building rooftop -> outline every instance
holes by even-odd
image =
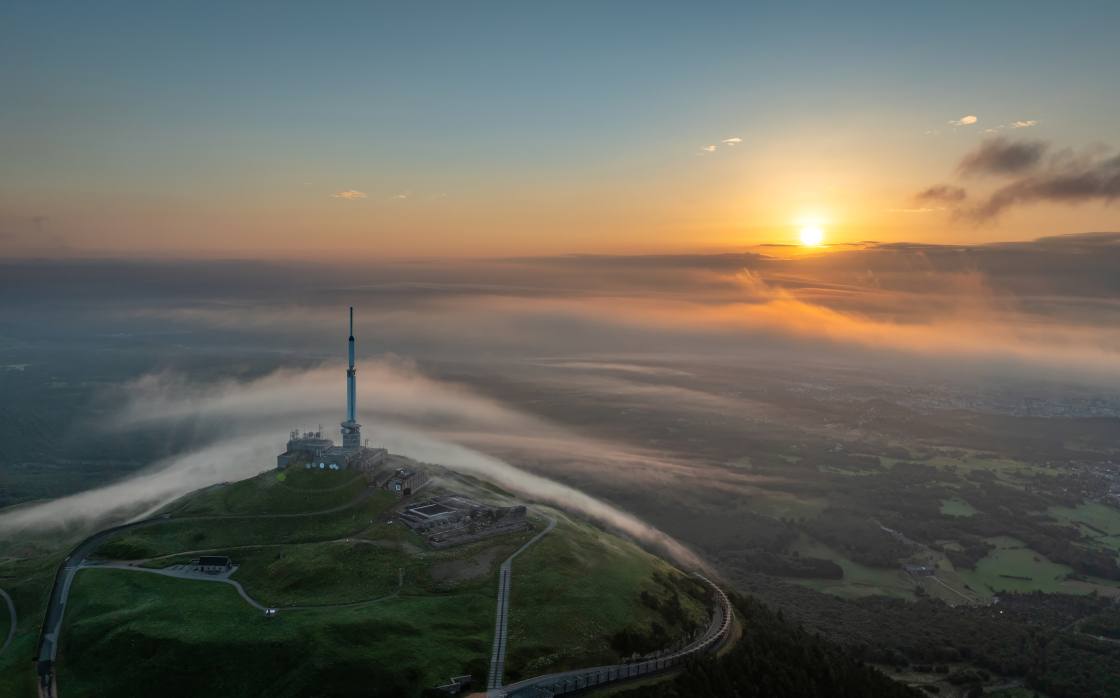
[[[441,504],[435,503],[437,504],[429,504],[412,508],[408,508],[410,512],[421,516],[425,518],[454,511],[454,509]]]

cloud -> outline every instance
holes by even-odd
[[[985,139],[976,150],[964,156],[957,167],[957,173],[963,176],[1003,175],[1019,173],[1035,167],[1049,147],[1048,143],[1041,141],[1022,141],[1014,142],[1003,136]]]
[[[916,213],[925,213],[932,212],[940,210],[944,210],[944,207],[938,207],[934,208],[927,208],[905,209],[887,209],[884,211],[891,212]]]
[[[363,395],[363,421],[373,442],[393,452],[481,477],[526,497],[585,515],[660,550],[691,566],[705,566],[692,552],[667,535],[630,514],[570,486],[515,467],[501,459],[463,445],[464,439],[494,449],[587,462],[619,474],[637,469],[662,470],[662,480],[690,468],[645,451],[630,452],[617,445],[582,436],[534,416],[511,409],[458,384],[443,383],[418,373],[408,361],[364,361],[358,392]],[[234,434],[188,454],[167,459],[148,472],[105,487],[0,514],[0,529],[9,534],[25,529],[54,529],[101,525],[112,519],[141,518],[195,489],[222,481],[242,479],[258,474],[262,463],[270,463],[291,426],[321,422],[338,409],[338,371],[322,368],[302,371],[284,369],[249,382],[228,381],[207,385],[192,384],[185,376],[167,373],[146,376],[127,386],[129,402],[111,421],[117,429],[145,424],[178,425],[217,422]]]
[[[1077,204],[1095,201],[1110,203],[1120,198],[1120,157],[1103,158],[1090,152],[1077,155],[1067,155],[1056,158],[1046,170],[1030,173],[995,191],[980,205],[964,212],[965,216],[978,221],[985,221],[996,217],[1011,207],[1024,204],[1047,202]]]
[[[347,190],[329,195],[334,198],[351,199],[361,199],[368,198],[368,194],[354,190]]]
[[[729,138],[731,139],[726,139],[720,142],[726,143],[732,146],[742,142],[742,138]]]
[[[1044,160],[1050,145],[1046,142],[1025,140],[1014,142],[1004,137],[986,139],[976,150],[965,155],[957,167],[957,173],[965,177],[987,175],[1013,177],[1012,181],[987,195],[974,205],[964,206],[966,190],[950,185],[937,185],[915,195],[917,200],[943,201],[959,205],[954,213],[957,217],[978,222],[993,220],[1010,208],[1021,205],[1044,202],[1075,204],[1093,202],[1110,203],[1120,198],[1120,156],[1108,156],[1109,148],[1099,145],[1089,147],[1078,153],[1066,149]]]
[[[968,125],[978,122],[978,117],[970,115],[956,121],[947,122],[951,125],[958,126]]]
[[[401,200],[406,199],[411,192],[407,189],[405,193],[395,195],[389,198],[393,200]]]
[[[706,147],[701,147],[701,151],[710,152],[714,152],[717,146],[711,145]]]
[[[959,202],[966,198],[966,192],[963,188],[942,184],[933,186],[915,195],[915,199],[921,201],[932,201]]]
[[[1009,129],[1016,129],[1029,127],[1037,125],[1038,121],[1034,120],[1028,121],[1019,121],[1001,125],[994,128],[986,129],[982,132],[987,133],[992,133],[997,132],[1006,128]]]

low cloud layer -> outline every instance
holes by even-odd
[[[630,492],[636,484],[671,492],[680,478],[697,478],[696,464],[675,459],[645,441],[633,445],[589,437],[481,396],[456,376],[487,376],[478,384],[500,396],[502,382],[524,380],[598,404],[604,396],[648,406],[671,406],[683,420],[732,413],[743,420],[767,418],[763,407],[691,384],[695,367],[724,367],[728,373],[774,365],[795,374],[807,366],[841,367],[865,375],[930,376],[950,382],[1006,381],[1017,385],[1046,381],[1101,391],[1120,388],[1120,233],[1097,233],[984,245],[864,244],[789,259],[753,253],[618,256],[590,255],[347,266],[261,262],[0,262],[0,335],[91,347],[100,361],[121,361],[153,346],[177,367],[117,387],[126,398],[103,422],[120,431],[162,425],[196,425],[210,444],[154,465],[142,474],[113,486],[0,515],[0,528],[90,524],[142,514],[200,486],[253,475],[269,465],[290,429],[337,424],[342,403],[347,307],[356,307],[360,419],[374,445],[483,476],[527,496],[578,511],[687,560],[688,553],[628,513],[584,493]],[[212,353],[243,362],[247,378],[202,385],[189,372]],[[1011,177],[1036,176],[1052,167],[1047,150],[1038,161]],[[1008,168],[1001,151],[971,166],[998,170]],[[739,473],[733,487],[737,496],[751,496],[748,474]]]
[[[216,385],[195,385],[176,374],[149,375],[129,386],[130,401],[113,419],[113,428],[126,429],[143,424],[220,423],[227,436],[204,448],[155,464],[146,472],[119,483],[0,515],[0,530],[10,536],[28,528],[39,530],[96,528],[120,520],[145,516],[191,491],[220,482],[251,477],[273,462],[289,428],[333,421],[342,403],[340,371],[320,369],[308,371],[282,370],[250,382],[227,381]],[[424,462],[435,463],[489,480],[522,496],[580,514],[623,533],[692,567],[704,566],[690,550],[639,519],[585,493],[463,445],[461,439],[469,439],[481,447],[533,454],[534,459],[546,455],[588,458],[624,477],[627,467],[674,466],[643,454],[625,452],[615,445],[587,440],[532,416],[517,412],[462,387],[433,380],[413,371],[406,362],[364,362],[360,373],[361,419],[372,443]]]

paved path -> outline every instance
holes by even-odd
[[[13,601],[6,591],[0,590],[0,595],[2,595],[6,601],[9,610],[11,623],[8,635],[2,646],[0,646],[0,656],[7,650],[14,638],[17,624],[17,616]]]
[[[69,557],[65,558],[56,575],[40,635],[37,658],[41,662],[54,662],[57,652],[57,645],[62,625],[62,621],[69,590],[74,575],[85,560],[86,556],[113,535],[119,532],[164,523],[171,521],[164,514],[162,518],[145,520],[111,528],[93,535],[86,539],[75,548]]]
[[[495,636],[487,690],[488,696],[493,691],[501,688],[504,671],[504,657],[506,649],[506,638],[507,632],[511,569],[513,559],[553,529],[558,524],[556,519],[542,512],[538,512],[551,522],[545,530],[535,536],[503,562],[500,568],[500,583],[498,597],[498,605],[496,615]]]
[[[215,575],[188,571],[187,566],[179,565],[164,569],[144,568],[112,563],[108,564],[99,564],[83,564],[78,569],[109,569],[152,573],[175,578],[225,583],[234,586],[242,598],[258,610],[265,611],[268,607],[258,603],[250,598],[239,583],[227,577],[237,569],[236,565],[227,573]]]

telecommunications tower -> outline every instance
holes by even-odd
[[[341,423],[343,439],[343,450],[357,450],[361,447],[360,426],[356,421],[356,384],[355,349],[353,331],[353,306],[350,311],[349,362],[349,366],[347,370],[347,410],[346,421]]]

